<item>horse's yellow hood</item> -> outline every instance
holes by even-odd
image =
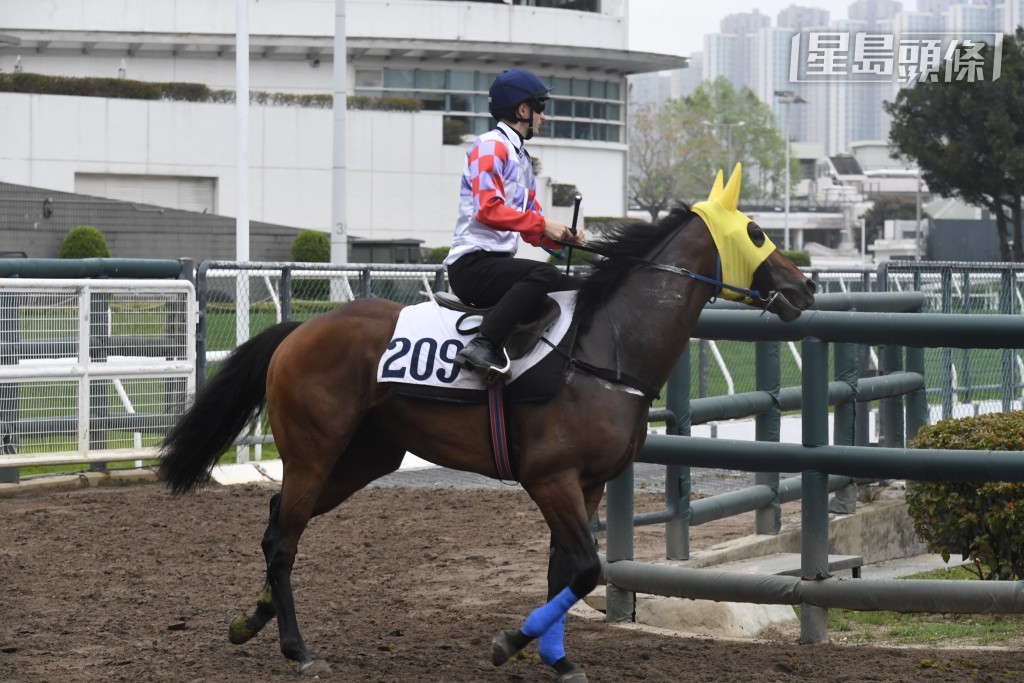
[[[777,248],[766,236],[763,244],[759,247],[752,242],[747,231],[751,219],[737,209],[742,178],[742,165],[737,162],[727,184],[723,184],[724,171],[719,170],[708,199],[693,205],[692,210],[700,216],[708,227],[716,245],[721,263],[721,279],[725,284],[746,289],[752,286],[755,271]],[[719,295],[723,298],[748,302],[749,297],[727,288],[722,288]]]

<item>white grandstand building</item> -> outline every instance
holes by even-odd
[[[416,238],[428,247],[448,245],[456,213],[459,180],[468,143],[442,145],[443,120],[461,118],[475,134],[490,128],[486,91],[493,77],[505,67],[531,68],[554,88],[546,129],[530,148],[541,164],[541,197],[550,207],[552,184],[574,184],[584,196],[583,215],[626,215],[627,141],[626,131],[627,75],[685,66],[681,57],[632,51],[628,42],[628,0],[346,0],[347,95],[412,97],[424,103],[416,113],[349,109],[347,113],[347,234],[377,240]],[[129,100],[3,92],[0,98],[0,181],[233,216],[239,194],[235,144],[236,112],[231,103]],[[46,2],[0,0],[0,70],[63,76],[124,78],[145,81],[202,83],[214,89],[235,89],[236,0],[50,0]],[[332,221],[332,111],[328,108],[253,104],[250,108],[248,211],[251,220],[328,231]],[[330,95],[332,91],[336,0],[249,0],[250,88],[254,92]]]

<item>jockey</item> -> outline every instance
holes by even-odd
[[[578,282],[547,262],[514,258],[522,238],[533,246],[561,247],[551,240],[585,244],[582,228],[575,236],[565,224],[547,219],[536,197],[536,185],[531,158],[525,147],[545,119],[544,111],[550,90],[540,78],[526,69],[509,69],[498,75],[489,89],[489,109],[498,126],[477,138],[468,153],[461,185],[459,211],[451,250],[444,263],[453,292],[464,302],[481,307],[493,306],[480,324],[480,334],[457,355],[455,363],[466,370],[483,372],[489,382],[507,375],[511,364],[502,344],[515,325],[550,292],[578,288]]]

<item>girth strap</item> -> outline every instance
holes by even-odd
[[[504,382],[498,381],[489,385],[487,392],[488,396],[489,418],[493,456],[499,479],[503,481],[518,481],[513,472],[509,455],[508,440],[508,435],[504,405]]]

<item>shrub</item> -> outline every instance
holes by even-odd
[[[810,255],[808,252],[800,250],[780,250],[780,253],[790,259],[797,267],[811,267],[811,260]]]
[[[552,183],[552,205],[561,207],[568,206],[573,206],[575,202],[575,197],[580,193],[574,184],[564,183]]]
[[[981,485],[965,482],[908,482],[906,501],[916,535],[927,544],[929,551],[941,554],[946,562],[954,553],[974,562],[970,567],[981,579],[1024,580],[1024,482],[992,482]],[[997,451],[1024,451],[1024,411],[1010,413],[996,413],[954,420],[945,420],[923,429],[909,445],[915,448]]]
[[[330,238],[326,233],[315,230],[303,230],[294,239],[291,246],[291,254],[294,261],[302,262],[325,263],[330,262]],[[299,298],[318,300],[325,300],[329,298],[329,281],[325,279],[301,279],[295,278],[293,282],[294,295]]]
[[[463,143],[464,137],[469,131],[469,127],[465,120],[454,118],[446,118],[443,120],[442,139],[442,143],[446,145],[458,145]]]
[[[93,226],[79,226],[69,231],[64,240],[59,255],[61,259],[102,258],[110,258],[110,252],[103,233]]]
[[[441,247],[431,248],[424,262],[428,264],[442,264],[450,251],[450,246],[445,246]]]
[[[326,233],[315,230],[302,230],[293,240],[291,246],[291,254],[294,261],[307,262],[326,263],[330,261],[330,238]]]

